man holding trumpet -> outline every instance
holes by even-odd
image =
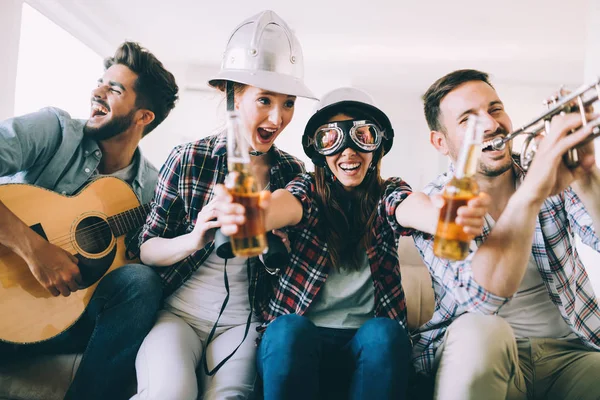
[[[599,133],[600,117],[587,109],[583,112],[570,112],[553,117],[527,172],[511,151],[512,143],[500,141],[513,131],[511,121],[486,73],[474,70],[458,70],[438,79],[423,96],[425,113],[430,130],[430,141],[435,148],[455,162],[469,115],[478,115],[485,123],[484,143],[476,177],[480,190],[489,194],[493,200],[487,216],[483,234],[475,239],[477,248],[463,261],[453,262],[438,258],[433,253],[433,238],[426,235],[414,236],[415,241],[432,275],[436,297],[434,317],[419,330],[413,353],[416,371],[436,378],[435,399],[597,399],[600,393],[600,306],[574,245],[574,235],[578,234],[585,244],[600,252],[600,240],[596,232],[600,229],[600,169],[596,166],[593,141],[587,139]],[[451,176],[444,173],[423,190],[428,194],[440,193]],[[566,167],[563,156],[576,145],[579,157],[578,167]],[[588,122],[583,125],[583,114]]]

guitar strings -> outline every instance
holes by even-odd
[[[107,227],[110,229],[110,223],[108,220],[100,219],[102,220],[98,222],[85,227],[80,229],[81,230],[77,230],[77,232],[82,233],[94,233],[99,229],[101,229]],[[63,238],[72,236],[74,234],[70,232],[54,238],[55,240]],[[116,225],[120,225],[122,224],[118,224]]]
[[[88,232],[88,231],[83,235],[77,235],[73,234],[66,238],[64,236],[59,240],[53,240],[48,242],[61,247],[72,242],[74,240],[79,243],[91,244],[94,245],[100,243],[103,239],[103,237],[98,237],[96,234],[103,231],[103,228],[99,228]],[[115,236],[109,228],[104,230],[108,231],[112,241],[112,237]]]
[[[95,233],[90,233],[87,237],[71,235],[66,235],[71,237],[66,237],[62,236],[60,240],[50,240],[49,243],[61,247],[69,245],[74,241],[79,242],[79,243],[84,242],[89,245],[90,244],[98,244],[100,239],[95,239]],[[111,232],[111,241],[113,236],[112,231]]]
[[[113,232],[108,221],[103,221],[96,223],[76,231],[78,234],[71,232],[55,237],[50,243],[61,246],[59,245],[63,244],[70,243],[74,238],[84,240],[88,240],[93,237],[99,232],[103,230],[108,230],[113,236]]]
[[[77,231],[81,235],[74,236],[76,235],[72,232],[55,237],[50,243],[61,247],[66,244],[71,243],[74,237],[83,241],[87,240],[89,241],[90,237],[94,237],[97,233],[103,229],[108,229],[112,237],[113,232],[110,226],[110,221],[101,219],[101,221],[88,226]],[[115,224],[121,229],[121,225],[128,229],[128,221],[120,224],[115,220]],[[117,216],[112,217],[108,217],[113,219]],[[134,216],[131,218],[135,218],[135,214]]]

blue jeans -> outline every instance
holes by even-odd
[[[73,381],[64,399],[80,399],[93,400],[120,399],[126,395],[125,390],[135,375],[135,358],[143,340],[153,325],[162,300],[162,285],[160,277],[150,268],[142,265],[131,264],[116,269],[101,280],[92,297],[84,314],[73,326],[56,337],[40,343],[15,346],[0,342],[0,351],[4,356],[17,357],[39,354],[65,354],[83,352],[83,357]]]
[[[263,381],[265,400],[276,399],[316,399],[320,398],[381,399],[405,399],[410,369],[410,359],[411,347],[407,333],[396,321],[386,318],[375,318],[368,321],[359,329],[337,329],[316,327],[308,318],[294,314],[279,317],[268,326],[258,349],[257,364],[258,371]]]

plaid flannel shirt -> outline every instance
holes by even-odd
[[[223,182],[227,173],[226,135],[223,131],[220,134],[209,136],[198,141],[175,147],[160,171],[152,207],[140,236],[140,244],[153,237],[173,238],[192,231],[199,213],[206,204],[213,199],[213,186]],[[157,269],[162,278],[166,297],[174,292],[203,264],[215,247],[212,241],[204,247],[172,266]],[[272,155],[272,166],[270,172],[270,190],[284,188],[287,183],[297,175],[305,171],[303,163],[298,159],[280,150],[273,146],[270,151]],[[266,273],[257,257],[251,257],[250,290],[255,290],[260,283],[260,290],[272,290],[264,287],[267,281],[265,277]],[[262,314],[261,304],[256,304],[258,313]]]
[[[274,296],[270,299],[268,313],[263,317],[267,321],[265,325],[281,315],[295,313],[302,316],[316,297],[327,278],[330,265],[326,241],[318,233],[318,227],[320,217],[319,206],[314,194],[315,187],[313,175],[303,174],[291,181],[286,188],[302,203],[303,213],[301,221],[295,226],[289,228],[292,249],[288,266],[279,277]],[[397,246],[399,236],[412,234],[412,230],[399,225],[395,216],[396,207],[412,192],[410,186],[399,178],[390,178],[385,183],[385,189],[377,205],[377,216],[372,227],[373,241],[366,249],[373,279],[375,302],[375,316],[388,317],[397,321],[406,329],[406,308],[405,297],[401,282]]]
[[[538,215],[532,248],[532,254],[552,301],[558,308],[563,318],[572,330],[590,348],[600,350],[600,310],[589,279],[575,247],[575,233],[581,237],[583,243],[600,252],[600,241],[592,225],[592,220],[578,197],[572,189],[568,189],[545,200]],[[471,262],[474,255],[473,250],[464,261],[453,262],[435,257],[433,250],[433,236],[415,231],[413,239],[431,274],[435,296],[435,309],[432,319],[421,327],[414,336],[413,361],[418,372],[431,374],[436,350],[443,341],[446,330],[453,320],[468,311],[486,314],[495,314],[511,299],[494,295],[478,284],[473,277]],[[451,177],[450,172],[441,175],[423,190],[428,194],[440,193]],[[490,233],[491,228],[486,221],[482,235],[475,238],[475,244],[480,247]],[[518,179],[523,180],[525,174],[514,156],[513,167]]]

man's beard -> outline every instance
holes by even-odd
[[[510,158],[506,163],[498,167],[491,169],[493,168],[488,168],[487,166],[480,162],[478,170],[479,173],[487,177],[495,177],[501,175],[512,168],[512,161]]]
[[[116,136],[122,133],[132,125],[136,109],[134,109],[126,115],[117,117],[113,117],[106,123],[98,127],[91,127],[86,123],[83,130],[85,136],[97,141],[107,140]]]
[[[484,176],[493,177],[501,175],[512,168],[512,157],[510,157],[512,147],[512,143],[510,142],[505,144],[509,154],[508,158],[504,164],[491,168],[484,164],[480,158],[478,165],[477,172]],[[460,150],[462,149],[452,147],[449,151],[451,158],[455,164],[459,158]],[[498,135],[502,135],[506,136],[508,135],[507,131],[503,127],[499,127],[492,136],[497,137]],[[481,157],[484,153],[482,150]]]
[[[478,173],[484,176],[489,177],[495,177],[501,175],[512,168],[513,164],[511,155],[512,151],[512,143],[508,142],[510,143],[506,143],[506,150],[508,154],[504,156],[504,163],[493,167],[487,166],[481,159],[478,166]],[[486,153],[482,152],[482,156]]]

